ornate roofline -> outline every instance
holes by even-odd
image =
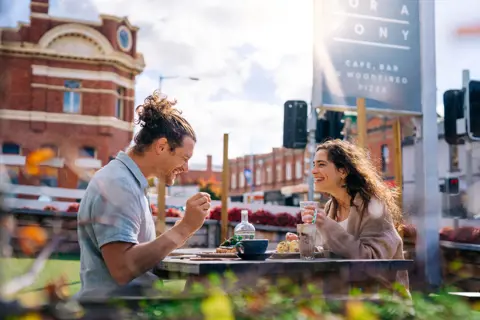
[[[25,56],[31,56],[39,58],[66,60],[72,60],[86,62],[106,63],[123,68],[127,69],[127,71],[132,72],[133,71],[138,74],[144,71],[145,65],[144,59],[142,54],[137,53],[137,57],[134,59],[130,56],[116,51],[109,55],[98,56],[84,56],[59,53],[49,49],[41,49],[32,44],[11,42],[9,43],[0,44],[0,55]]]
[[[112,20],[121,23],[125,23],[126,26],[133,31],[138,31],[139,27],[132,25],[127,17],[118,17],[110,15],[102,14],[99,15],[100,21],[85,20],[63,17],[57,17],[42,13],[34,13],[36,12],[30,14],[30,22],[17,22],[17,26],[13,27],[0,27],[0,31],[2,30],[19,31],[23,27],[27,27],[31,26],[31,18],[33,18],[49,20],[68,23],[74,23],[92,26],[102,26],[104,20]]]
[[[55,27],[46,32],[41,38],[38,43],[38,47],[41,49],[48,49],[49,44],[50,44],[56,39],[64,35],[69,34],[79,34],[85,36],[89,38],[99,45],[101,49],[103,54],[111,55],[115,51],[112,46],[108,39],[102,34],[96,30],[90,27],[80,24],[69,23],[71,24],[63,24]]]

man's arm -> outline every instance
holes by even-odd
[[[151,269],[170,253],[184,243],[196,230],[202,226],[210,205],[210,197],[202,193],[196,195],[188,200],[184,219],[178,224],[151,242],[139,244],[137,240],[140,229],[142,213],[143,209],[133,190],[125,183],[116,183],[105,188],[100,185],[100,192],[93,204],[91,213],[94,218],[102,217],[112,221],[112,224],[94,223],[93,227],[98,244],[108,269],[113,279],[120,285],[126,284],[138,276]]]
[[[102,254],[112,277],[118,284],[122,285],[126,284],[135,278],[151,269],[161,261],[174,250],[181,246],[188,238],[192,232],[185,224],[180,223],[164,233],[154,240],[150,242],[139,244],[135,244],[123,242],[115,242],[109,243],[101,247]]]

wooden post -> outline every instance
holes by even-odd
[[[357,137],[358,145],[362,148],[366,148],[367,146],[367,122],[366,107],[365,98],[357,98],[356,102],[357,106],[357,131],[358,139]]]
[[[400,119],[396,118],[393,125],[394,150],[394,168],[395,184],[398,189],[399,193],[397,201],[400,208],[402,208],[403,204],[403,168],[402,147],[402,143],[401,124]]]
[[[228,133],[225,133],[223,138],[223,161],[222,182],[222,186],[221,201],[222,205],[221,210],[221,242],[227,238],[228,234],[228,202],[229,180],[229,172],[228,153],[228,149],[229,137]]]
[[[165,232],[166,224],[166,189],[165,178],[163,177],[159,177],[158,179],[157,192],[157,207],[158,211],[156,223],[156,230],[157,236]]]

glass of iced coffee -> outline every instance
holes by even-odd
[[[304,260],[311,260],[315,259],[315,252],[316,230],[316,225],[311,223],[306,223],[302,224],[297,224],[297,232],[299,240],[299,246],[300,258]]]

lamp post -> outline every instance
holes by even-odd
[[[193,77],[189,76],[190,77],[184,76],[166,76],[160,75],[159,80],[159,86],[158,88],[161,93],[162,89],[163,83],[164,80],[175,79],[187,79],[193,81],[197,81],[201,80],[197,77]]]
[[[156,229],[157,235],[162,234],[165,230],[165,226],[166,217],[165,213],[166,207],[165,199],[166,195],[166,184],[164,178],[160,177],[159,176],[157,186],[157,204],[158,212],[156,224]],[[197,81],[201,80],[197,77],[175,76],[166,76],[160,75],[159,80],[159,85],[158,89],[161,94],[162,90],[163,80],[178,79],[187,79],[193,81]]]

